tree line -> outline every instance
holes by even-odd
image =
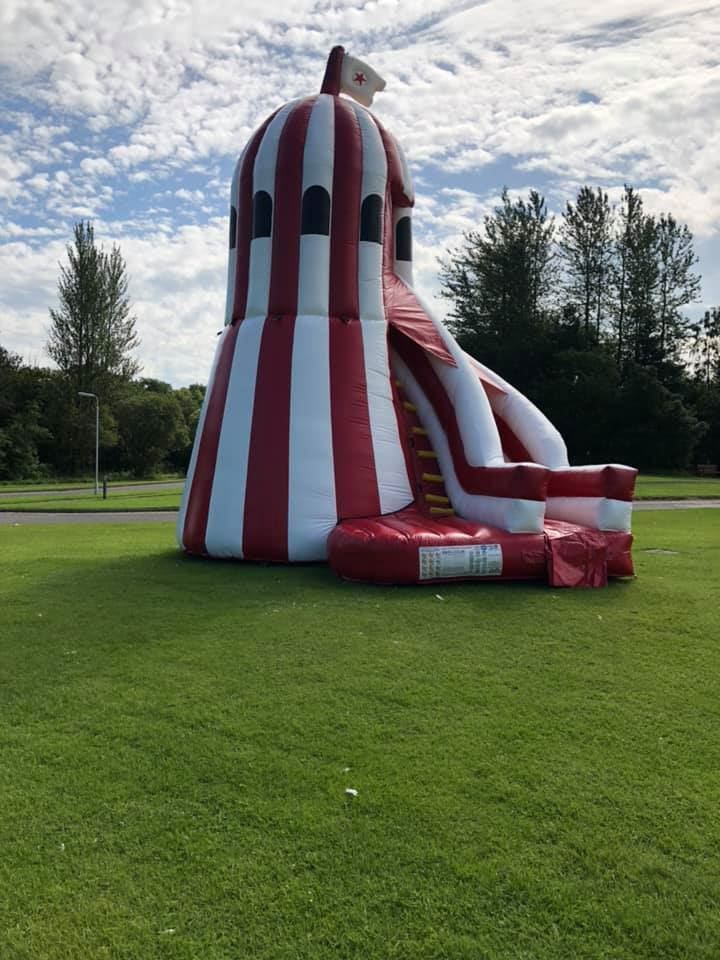
[[[138,342],[129,296],[126,264],[117,245],[108,252],[96,243],[92,223],[82,221],[75,225],[73,241],[67,248],[67,264],[60,266],[57,306],[50,310],[50,327],[46,350],[58,369],[24,365],[20,357],[0,346],[0,480],[22,480],[77,476],[92,472],[94,461],[95,408],[92,400],[78,395],[83,391],[100,397],[100,469],[107,474],[146,477],[164,470],[183,473],[186,468],[205,390],[200,383],[177,389],[162,381],[138,376],[140,367],[133,354]]]
[[[690,321],[686,309],[698,299],[700,282],[691,231],[669,214],[652,215],[645,210],[641,195],[629,185],[615,206],[604,191],[584,186],[559,217],[550,216],[544,198],[536,191],[514,201],[505,190],[495,210],[440,262],[441,295],[450,301],[450,324],[463,347],[527,394],[562,431],[573,463],[623,461],[645,468],[684,467],[694,463],[720,464],[720,308],[709,309],[700,320]],[[117,245],[107,251],[96,243],[92,223],[79,222],[58,279],[58,303],[51,309],[47,351],[57,368],[29,366],[0,345],[0,480],[70,477],[92,472],[94,453],[94,404],[79,393],[96,393],[101,403],[100,447],[102,472],[141,477],[164,471],[185,471],[206,387],[198,383],[175,390],[170,384],[141,376],[134,352],[139,345],[129,299],[127,267]]]
[[[621,460],[645,468],[684,467],[694,463],[720,463],[720,309],[708,310],[699,322],[688,319],[687,308],[699,299],[700,283],[691,230],[669,213],[648,214],[639,191],[626,185],[619,203],[613,205],[604,190],[583,186],[558,218],[550,215],[544,198],[532,189],[526,198],[511,199],[506,189],[480,229],[466,233],[460,248],[448,251],[440,263],[441,295],[450,301],[450,325],[464,348],[527,394],[559,428],[568,445],[571,462],[585,463]]]

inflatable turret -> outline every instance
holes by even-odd
[[[532,403],[466,353],[413,289],[411,216],[415,196],[406,158],[397,142],[365,106],[385,83],[367,65],[333,49],[320,94],[283,105],[252,135],[235,168],[231,193],[226,314],[199,422],[178,523],[178,541],[187,552],[211,557],[280,562],[329,560],[343,576],[388,582],[493,576],[549,576],[552,582],[604,583],[607,574],[630,574],[630,512],[636,470],[618,465],[570,468],[562,437]],[[573,556],[570,573],[556,573]]]

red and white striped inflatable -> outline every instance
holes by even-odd
[[[214,557],[286,562],[327,559],[329,534],[348,542],[344,521],[372,521],[410,508],[414,524],[437,536],[439,525],[484,524],[503,535],[528,534],[558,540],[547,533],[546,518],[601,530],[628,533],[635,471],[623,466],[569,468],[563,440],[545,417],[522,395],[465,353],[412,289],[411,218],[414,195],[407,163],[398,143],[360,102],[340,96],[341,89],[368,104],[385,83],[365,65],[333,49],[320,95],[288,103],[266,120],[249,141],[236,166],[231,191],[230,246],[226,316],[200,418],[178,522],[178,540],[187,552]]]

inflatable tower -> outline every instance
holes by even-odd
[[[630,520],[636,470],[620,465],[569,467],[564,440],[544,415],[513,387],[465,353],[413,288],[411,222],[414,193],[406,159],[397,141],[365,106],[385,83],[367,66],[336,47],[331,53],[320,94],[283,105],[257,129],[239,158],[232,181],[226,314],[197,431],[178,522],[178,541],[186,552],[203,556],[270,562],[329,561],[342,577],[380,582],[410,582],[473,578],[546,578],[554,585],[603,585],[608,575],[632,575]]]

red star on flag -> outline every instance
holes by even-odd
[[[339,92],[345,93],[368,108],[372,103],[374,95],[385,88],[385,81],[367,64],[344,53],[342,61]]]

